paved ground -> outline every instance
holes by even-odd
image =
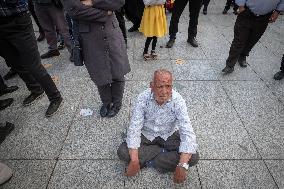
[[[236,17],[231,12],[227,15],[221,15],[224,2],[220,0],[216,0],[210,3],[207,16],[200,15],[198,30],[198,36],[199,48],[194,48],[186,44],[188,19],[188,10],[184,12],[180,22],[180,29],[175,46],[171,49],[161,48],[168,39],[159,39],[157,51],[160,55],[159,60],[147,62],[142,61],[142,50],[145,39],[140,33],[129,33],[128,40],[129,44],[128,53],[132,71],[127,75],[127,79],[123,107],[118,116],[111,119],[103,119],[99,117],[98,112],[100,105],[97,91],[84,67],[76,67],[68,61],[67,50],[63,51],[60,57],[42,61],[45,64],[51,64],[48,70],[51,75],[58,76],[57,85],[62,92],[65,100],[64,106],[58,114],[48,120],[43,116],[48,104],[46,96],[30,107],[22,107],[21,103],[28,92],[21,80],[17,78],[7,82],[8,86],[16,84],[20,86],[20,91],[0,98],[12,97],[16,100],[11,107],[1,112],[0,121],[9,121],[15,123],[16,128],[0,147],[0,160],[14,169],[14,177],[5,185],[0,188],[10,189],[73,188],[214,188],[261,188],[265,189],[278,188],[284,188],[284,81],[277,82],[272,79],[274,73],[279,70],[281,57],[284,52],[284,15],[275,24],[271,24],[262,38],[253,50],[248,60],[250,66],[242,69],[237,65],[234,73],[226,77],[220,73],[225,64],[233,34],[233,25]],[[125,131],[129,123],[132,103],[136,95],[147,87],[152,74],[157,68],[166,68],[173,72],[175,77],[175,87],[186,99],[189,112],[198,140],[201,159],[198,165],[190,169],[187,181],[182,185],[174,185],[172,181],[172,174],[160,174],[152,169],[145,169],[138,176],[128,179],[122,175],[126,165],[116,157],[116,149],[122,141],[121,133]],[[78,114],[82,108],[90,108],[94,110],[94,116],[82,117]],[[8,71],[1,58],[0,73],[4,74]],[[40,42],[39,46],[40,52],[44,52],[47,46],[45,42]],[[176,59],[182,59],[184,64],[176,64]],[[128,29],[131,23],[127,23]]]

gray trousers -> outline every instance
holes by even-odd
[[[156,137],[152,142],[145,137],[146,136],[141,135],[141,144],[138,150],[138,154],[141,168],[145,167],[147,161],[153,160],[156,169],[162,173],[167,172],[173,172],[178,164],[180,159],[180,155],[178,152],[180,144],[180,136],[177,130],[173,135],[169,137],[166,141],[160,137]],[[119,158],[124,161],[128,162],[130,161],[129,150],[125,141],[119,147],[117,153]],[[199,154],[193,154],[189,162],[188,162],[190,167],[196,165],[199,159]]]
[[[113,80],[113,82],[109,84],[101,86],[97,86],[100,97],[103,104],[106,105],[112,103],[118,106],[121,106],[122,102],[123,95],[124,91],[125,82],[124,78],[119,79]]]
[[[45,36],[50,50],[56,50],[57,48],[57,35],[56,31],[57,29],[62,36],[65,44],[68,49],[69,52],[71,52],[71,39],[70,37],[68,25],[65,19],[64,13],[63,9],[58,8],[53,5],[52,3],[47,5],[43,5],[36,3],[35,4],[35,11],[39,21],[45,33]]]

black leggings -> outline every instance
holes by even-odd
[[[152,51],[155,51],[156,46],[157,42],[157,37],[155,36],[153,37],[147,37],[145,44],[144,50],[143,54],[147,54],[148,53],[148,49],[150,44],[153,38],[152,47]]]

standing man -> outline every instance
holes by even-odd
[[[197,164],[199,157],[197,150],[196,136],[192,128],[191,123],[189,118],[185,101],[180,94],[172,89],[172,75],[169,71],[162,69],[155,71],[153,80],[150,84],[151,89],[147,89],[139,95],[134,106],[130,126],[128,129],[126,142],[123,142],[120,146],[117,153],[120,159],[129,163],[125,174],[127,176],[134,176],[144,167],[153,167],[162,173],[169,172],[174,172],[174,182],[181,183],[185,181],[188,168]]]
[[[221,71],[227,74],[234,72],[234,67],[238,60],[241,67],[247,67],[246,57],[249,56],[250,51],[259,40],[265,31],[269,23],[275,22],[278,17],[279,13],[284,10],[284,0],[256,0],[236,0],[236,4],[239,5],[237,20],[236,20],[234,28],[234,38],[230,48],[229,55],[226,61],[226,67]]]
[[[281,64],[280,71],[275,74],[274,77],[275,80],[280,80],[284,78],[284,55],[283,53]]]
[[[29,96],[24,99],[23,104],[25,106],[31,105],[35,100],[40,98],[43,94],[45,92],[49,98],[50,104],[45,114],[47,118],[51,116],[57,111],[63,100],[59,91],[49,75],[41,63],[37,44],[30,15],[28,11],[28,6],[26,0],[14,0],[12,1],[0,0],[0,54],[11,66],[19,75],[24,82],[31,93]]]
[[[187,42],[191,44],[194,47],[198,47],[198,44],[195,38],[197,34],[197,29],[199,14],[202,4],[202,0],[175,0],[170,23],[169,32],[170,38],[166,45],[167,48],[172,48],[172,47],[175,42],[176,36],[177,31],[178,33],[178,25],[180,17],[182,13],[188,2],[189,2],[189,17],[190,17],[188,29],[188,37]]]
[[[46,39],[49,46],[49,51],[44,54],[41,55],[41,58],[44,59],[60,55],[57,45],[57,34],[56,30],[58,30],[59,34],[61,35],[68,50],[71,54],[71,37],[70,37],[68,25],[65,19],[63,8],[63,5],[62,5],[60,0],[33,0],[36,14],[43,29],[44,30]],[[70,58],[71,60],[71,55]]]

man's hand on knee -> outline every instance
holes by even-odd
[[[125,176],[135,176],[140,170],[140,166],[139,161],[130,161],[130,162],[125,173]]]
[[[177,166],[174,173],[174,177],[173,179],[174,183],[182,183],[186,180],[186,176],[187,172],[186,169],[182,168],[184,167]]]

